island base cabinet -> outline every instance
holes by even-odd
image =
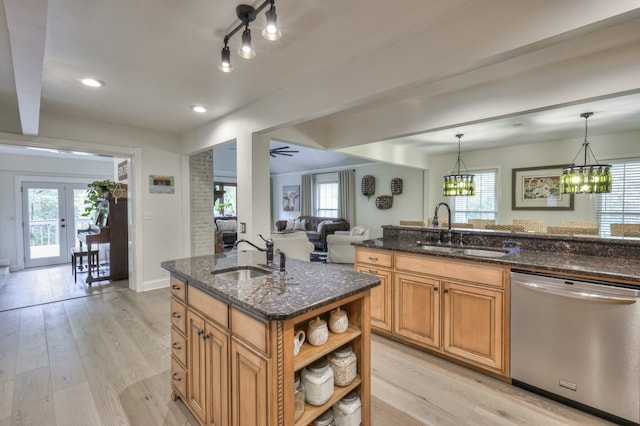
[[[232,426],[266,426],[268,417],[267,412],[267,361],[262,357],[238,341],[232,338],[231,347],[231,388],[233,393],[232,400]]]
[[[228,387],[228,364],[229,334],[191,310],[187,314],[189,337],[189,363],[187,403],[195,417],[203,424],[214,426],[227,426],[229,422],[228,406],[229,402]]]
[[[376,329],[391,332],[392,328],[392,311],[391,307],[392,293],[392,271],[365,265],[357,265],[355,268],[356,272],[371,274],[376,276],[382,281],[380,285],[371,289],[371,326]]]
[[[502,353],[503,317],[502,319],[503,292],[494,290],[449,282],[445,282],[444,299],[444,328],[445,332],[443,346],[444,351],[470,361],[500,370],[503,366]]]

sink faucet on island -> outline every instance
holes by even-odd
[[[447,209],[448,229],[448,244],[451,245],[452,243],[452,233],[451,229],[452,223],[451,214],[451,210],[449,206],[446,202],[441,202],[436,205],[432,222],[433,228],[437,228],[439,223],[438,220],[438,211],[441,206],[443,206]]]

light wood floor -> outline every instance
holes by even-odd
[[[170,359],[169,290],[163,289],[138,294],[128,290],[114,291],[0,312],[0,425],[197,425],[195,419],[187,412],[182,403],[170,401]],[[372,362],[373,422],[374,426],[449,425],[551,425],[558,424],[593,425],[605,423],[585,414],[380,337],[374,335],[372,345]],[[16,282],[34,280],[30,271],[11,274]]]

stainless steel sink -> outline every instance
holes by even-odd
[[[484,257],[497,258],[505,256],[507,254],[505,251],[498,249],[493,250],[491,249],[480,249],[469,248],[465,249],[461,249],[458,253],[465,255],[471,256]]]
[[[240,281],[271,275],[271,271],[264,270],[256,267],[250,266],[244,266],[229,270],[213,271],[212,270],[212,274],[217,277],[231,280]]]
[[[452,253],[456,251],[456,249],[452,247],[444,246],[426,245],[422,245],[421,248],[426,251],[438,252],[447,253]]]

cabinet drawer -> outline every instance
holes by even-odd
[[[189,288],[189,306],[199,310],[202,314],[218,323],[218,324],[228,329],[229,323],[229,309],[227,304],[215,298],[192,286]]]
[[[182,301],[186,301],[186,295],[187,283],[183,280],[171,274],[170,279],[170,288],[172,296],[173,296]]]
[[[181,362],[183,366],[187,366],[187,340],[179,331],[172,327],[171,330],[171,352],[173,356]]]
[[[356,251],[356,263],[364,263],[388,268],[392,267],[392,261],[393,255],[387,252],[368,250],[364,250],[359,248]]]
[[[232,308],[231,311],[231,324],[232,334],[241,338],[248,343],[268,356],[268,323],[254,318],[238,309]]]
[[[172,385],[180,395],[183,400],[186,401],[187,380],[187,376],[186,369],[182,367],[173,356],[171,359],[171,381]]]
[[[399,271],[403,271],[421,274],[425,274],[498,287],[504,288],[505,267],[493,267],[478,263],[471,263],[456,261],[437,259],[433,257],[418,255],[414,256],[404,255],[396,255],[395,262],[395,269]]]
[[[186,335],[186,307],[180,302],[176,299],[172,297],[171,300],[171,322],[173,326],[185,335]]]

